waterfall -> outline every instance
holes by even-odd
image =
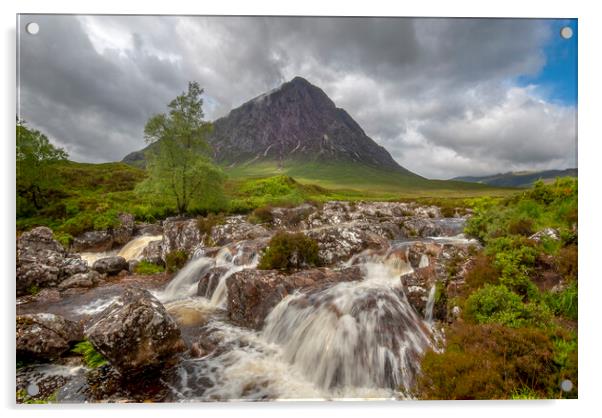
[[[435,285],[434,283],[429,292],[429,294],[427,302],[425,309],[425,319],[429,324],[432,323],[433,319],[433,310],[435,301],[436,289],[436,283]]]
[[[401,288],[399,276],[384,263],[368,263],[364,265],[365,279],[359,282],[345,282],[316,292],[294,294],[281,301],[266,318],[266,325],[262,335],[269,342],[278,344],[282,347],[284,359],[298,368],[313,382],[323,389],[350,388],[410,388],[415,374],[419,355],[432,344],[430,332],[408,302]]]
[[[196,295],[199,279],[215,265],[215,261],[211,258],[202,256],[188,262],[176,275],[169,283],[164,290],[155,292],[155,296],[162,302],[167,302],[179,299],[182,299]]]
[[[144,250],[150,242],[163,240],[163,236],[161,235],[152,236],[148,235],[144,235],[139,237],[135,238],[130,241],[123,247],[119,251],[117,255],[122,257],[126,259],[127,261],[132,260],[137,260],[141,258]]]

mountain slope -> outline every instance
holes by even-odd
[[[418,178],[420,177],[397,164],[388,151],[369,138],[362,129],[345,110],[338,108],[322,90],[300,77],[296,77],[278,88],[249,101],[214,122],[214,129],[208,140],[212,146],[215,160],[226,167],[246,166],[261,162],[274,162],[279,169],[284,169],[292,162],[301,163],[316,162],[324,164],[349,164],[365,166]],[[136,165],[144,165],[144,149],[127,155],[122,161]]]
[[[574,169],[538,171],[530,172],[511,172],[503,173],[487,176],[470,176],[456,177],[451,180],[485,184],[500,187],[528,187],[532,186],[534,182],[541,179],[545,182],[549,182],[553,181],[558,177],[565,177],[569,176],[574,177],[578,177],[578,171],[575,167]]]

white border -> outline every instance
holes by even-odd
[[[600,309],[602,275],[596,261],[600,257],[597,250],[602,232],[600,228],[600,160],[602,156],[599,145],[602,138],[598,126],[601,110],[598,102],[602,97],[600,86],[600,49],[602,16],[594,6],[595,2],[560,1],[528,2],[524,0],[510,0],[491,2],[469,0],[400,2],[380,0],[362,1],[340,0],[268,1],[220,0],[197,2],[182,0],[130,2],[126,4],[123,0],[98,0],[94,3],[77,0],[23,0],[10,4],[1,1],[3,34],[2,75],[4,97],[0,100],[3,120],[2,188],[2,267],[5,296],[14,286],[9,284],[14,274],[14,191],[15,31],[16,13],[197,14],[302,15],[461,16],[504,17],[579,17],[579,129],[580,237],[579,272],[580,282],[579,401],[515,402],[470,402],[328,403],[202,404],[184,405],[96,405],[14,409],[14,305],[5,307],[2,323],[5,342],[2,346],[2,404],[9,415],[77,417],[106,417],[107,413],[122,416],[134,413],[163,415],[172,410],[180,416],[225,416],[236,415],[270,417],[303,417],[326,412],[347,417],[365,417],[375,411],[379,416],[462,417],[471,416],[506,417],[510,415],[587,416],[599,414],[600,382],[600,334]],[[14,297],[8,294],[9,302]]]

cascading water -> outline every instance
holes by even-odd
[[[345,282],[315,293],[291,295],[277,305],[267,318],[263,336],[266,340],[282,346],[284,359],[298,368],[313,382],[323,389],[368,388],[396,388],[400,386],[409,389],[416,371],[416,359],[431,343],[430,332],[407,301],[402,291],[399,278],[390,267],[382,263],[367,263],[363,265],[365,272],[365,280],[358,282]]]
[[[425,309],[425,319],[427,323],[431,324],[433,320],[433,310],[435,301],[436,291],[436,286],[434,283],[430,290]]]
[[[160,241],[164,238],[162,235],[144,235],[134,239],[130,241],[123,247],[119,251],[117,255],[122,257],[129,261],[130,260],[139,260],[142,256],[144,249],[152,242],[156,241]]]

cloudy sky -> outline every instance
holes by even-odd
[[[290,18],[135,16],[24,16],[20,19],[19,102],[20,117],[47,134],[52,141],[68,150],[72,160],[90,162],[115,161],[144,146],[143,127],[149,116],[165,110],[166,103],[186,89],[188,80],[197,80],[205,89],[205,111],[209,121],[224,115],[242,103],[299,75],[322,88],[338,105],[348,111],[375,141],[387,148],[400,165],[429,178],[449,178],[460,175],[479,175],[516,170],[576,167],[576,101],[577,36],[567,41],[559,36],[561,27],[569,24],[577,33],[576,20],[353,18]],[[33,20],[41,26],[38,35],[27,35],[24,26]]]

